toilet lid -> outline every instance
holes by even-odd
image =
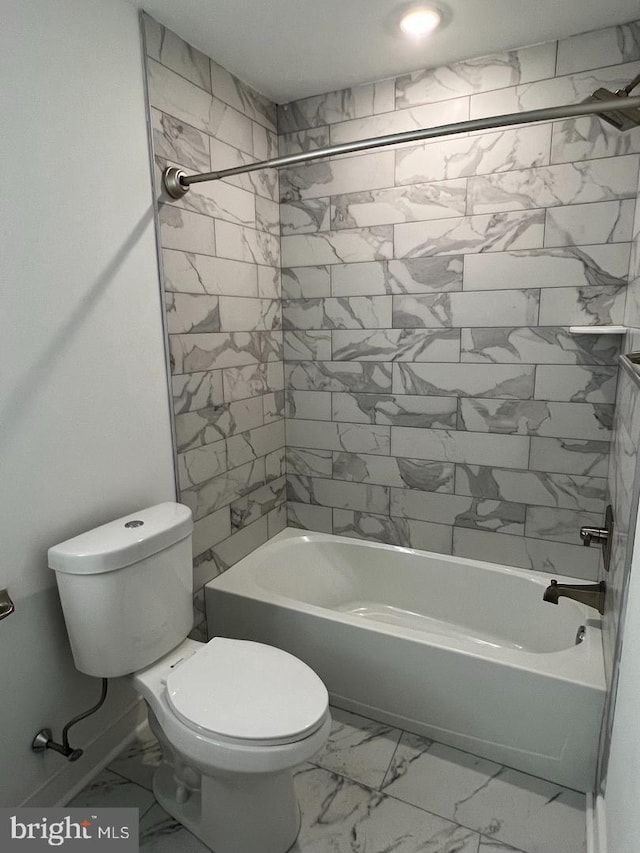
[[[166,684],[169,704],[176,715],[189,726],[228,739],[258,742],[263,744],[286,743],[301,739],[316,729],[322,721],[328,706],[328,693],[323,683],[313,670],[297,658],[279,649],[260,643],[216,637],[169,673]]]

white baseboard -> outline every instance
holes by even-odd
[[[606,828],[606,819],[604,805],[604,798],[600,795],[596,795],[588,793],[587,798],[586,817],[587,853],[608,853],[608,848]]]
[[[146,722],[146,712],[142,700],[135,700],[112,724],[109,728],[102,732],[87,745],[83,747],[85,753],[78,762],[67,762],[62,759],[61,769],[21,803],[20,807],[63,807],[115,758],[118,754],[134,737],[138,728]]]

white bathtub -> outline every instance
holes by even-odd
[[[552,575],[331,535],[287,529],[205,586],[210,634],[263,641],[287,650],[308,663],[325,681],[334,705],[380,720],[506,765],[582,791],[593,790],[599,731],[605,693],[599,614],[595,610],[563,598],[558,605],[543,602],[542,595]],[[576,635],[581,625],[587,626],[583,641],[576,645]],[[577,582],[557,575],[563,582]]]

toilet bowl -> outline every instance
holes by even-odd
[[[150,726],[162,746],[163,762],[154,775],[154,793],[160,805],[217,853],[281,853],[293,844],[299,831],[299,817],[291,770],[311,757],[326,743],[331,723],[326,688],[316,674],[302,662],[285,652],[263,644],[217,637],[205,645],[188,639],[159,661],[132,676],[134,686],[146,702]]]
[[[149,725],[161,744],[162,762],[154,773],[153,788],[160,805],[216,853],[285,853],[294,844],[301,822],[293,784],[293,768],[312,757],[326,743],[330,726],[327,689],[312,669],[289,653],[260,643],[217,637],[204,644],[186,638],[192,626],[191,582],[192,574],[191,547],[192,520],[189,508],[167,502],[117,520],[49,549],[49,566],[54,569],[76,668],[87,674],[102,677],[127,675],[147,705]]]

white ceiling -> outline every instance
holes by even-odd
[[[280,103],[365,82],[377,80],[414,70],[538,43],[627,22],[640,18],[639,0],[442,0],[434,3],[449,8],[450,22],[419,46],[395,35],[393,25],[399,11],[408,5],[404,0],[132,0],[135,4],[269,98]]]

